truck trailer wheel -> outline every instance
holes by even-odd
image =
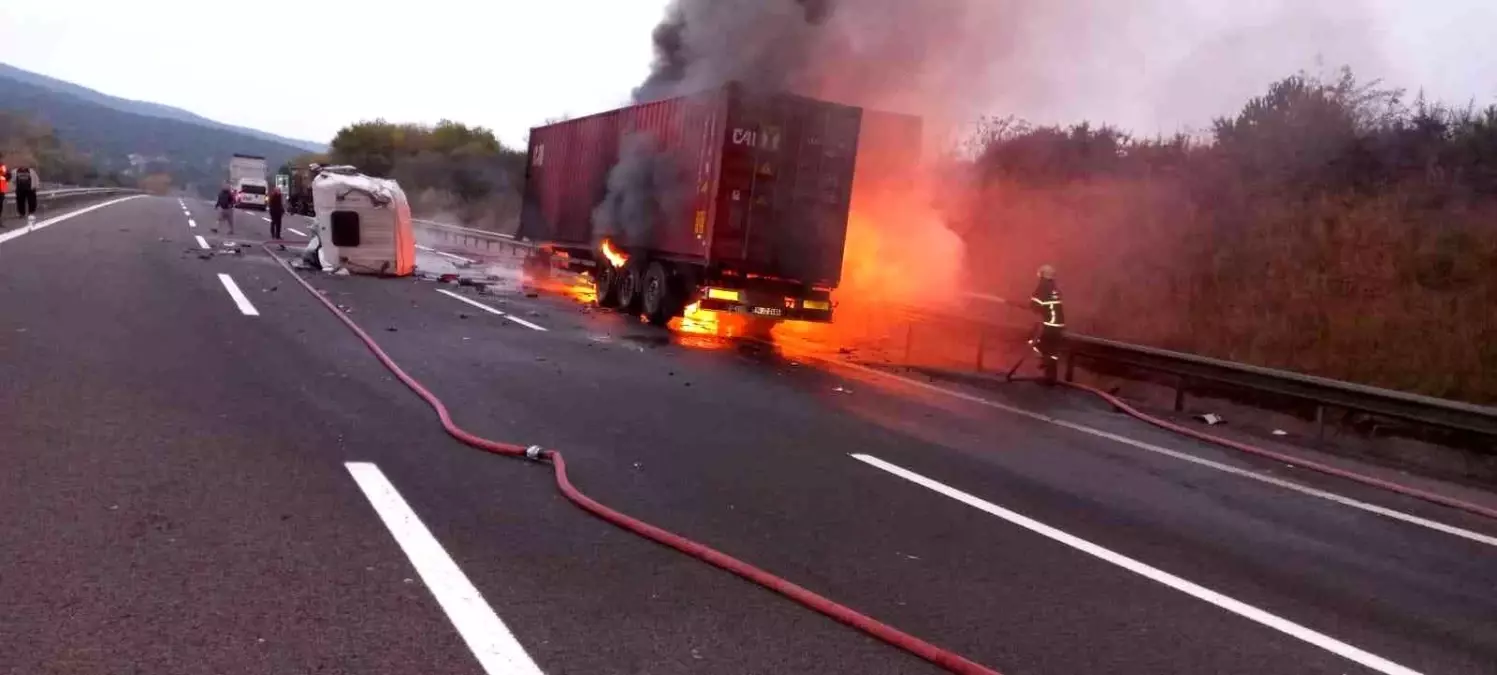
[[[620,303],[618,299],[619,283],[621,275],[619,269],[603,261],[596,267],[595,289],[597,306],[604,308],[615,308]]]
[[[618,306],[620,310],[630,315],[636,315],[640,312],[644,283],[640,265],[630,260],[618,274]]]
[[[665,264],[655,261],[650,264],[644,276],[643,309],[648,321],[654,326],[665,326],[681,309],[681,293],[676,282],[671,277]]]

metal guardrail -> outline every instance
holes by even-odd
[[[43,209],[88,199],[120,195],[141,194],[141,190],[121,188],[66,188],[40,191],[37,194],[38,208]],[[6,203],[5,208],[14,208],[11,203]],[[11,198],[6,202],[14,202]]]
[[[1433,427],[1497,437],[1497,409],[1324,378],[1109,340],[1085,335],[1070,335],[1066,341],[1065,378],[1070,381],[1079,362],[1107,363],[1169,375],[1175,378],[1175,409],[1181,410],[1192,385],[1206,384],[1253,391],[1311,403],[1316,406],[1317,426],[1323,431],[1327,408],[1359,412]]]
[[[1318,432],[1323,439],[1328,409],[1357,412],[1429,427],[1477,434],[1497,438],[1497,408],[1488,407],[1206,357],[1079,334],[1068,334],[1063,347],[1065,380],[1074,380],[1076,367],[1088,364],[1107,365],[1156,374],[1173,380],[1175,410],[1182,412],[1191,389],[1229,389],[1248,391],[1311,404],[1315,407]],[[975,334],[976,350],[971,360],[977,372],[985,372],[984,356],[993,340],[1018,341],[1028,337],[1034,318],[1024,309],[997,297],[968,294],[970,314],[962,316],[905,308],[913,320],[906,330],[904,351],[907,361],[919,332],[936,322]],[[991,311],[994,307],[1024,314],[1024,321],[1005,322]]]
[[[413,223],[441,236],[444,240],[462,247],[466,250],[477,253],[492,253],[504,255],[524,255],[535,248],[534,243],[519,241],[512,235],[420,219],[414,219]]]

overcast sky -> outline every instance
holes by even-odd
[[[178,106],[211,118],[295,137],[326,142],[340,126],[362,119],[432,122],[444,117],[494,128],[505,142],[520,145],[528,128],[551,117],[599,111],[622,104],[647,72],[651,56],[650,35],[668,0],[302,0],[297,2],[193,0],[0,0],[0,61],[116,95]],[[1141,132],[1166,131],[1207,124],[1211,116],[1230,112],[1272,80],[1294,71],[1350,64],[1360,73],[1458,102],[1497,100],[1497,48],[1492,45],[1496,0],[1118,0],[1096,0],[1101,19],[1035,27],[1029,50],[1037,64],[1030,83],[1014,83],[1013,94],[992,102],[993,112],[1049,121],[1107,120]]]

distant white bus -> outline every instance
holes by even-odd
[[[234,187],[236,198],[236,207],[241,208],[264,210],[268,208],[268,187],[265,181],[248,178],[240,180],[238,185]]]
[[[268,182],[266,158],[260,156],[235,153],[231,158],[228,169],[229,183],[235,194],[235,203],[238,208],[250,208],[263,210],[268,207]]]

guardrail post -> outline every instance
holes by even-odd
[[[1068,352],[1066,358],[1065,381],[1069,382],[1073,382],[1075,378],[1076,358],[1076,354],[1073,352]]]
[[[1325,420],[1326,406],[1322,404],[1317,404],[1316,409],[1316,423],[1317,431],[1316,438],[1317,444],[1323,444],[1325,436]]]
[[[986,345],[986,331],[979,328],[979,333],[976,360],[976,372],[981,373],[984,368],[984,360]]]
[[[1175,386],[1174,412],[1183,412],[1185,407],[1185,401],[1187,382],[1187,378],[1182,375],[1177,377],[1176,388]]]

